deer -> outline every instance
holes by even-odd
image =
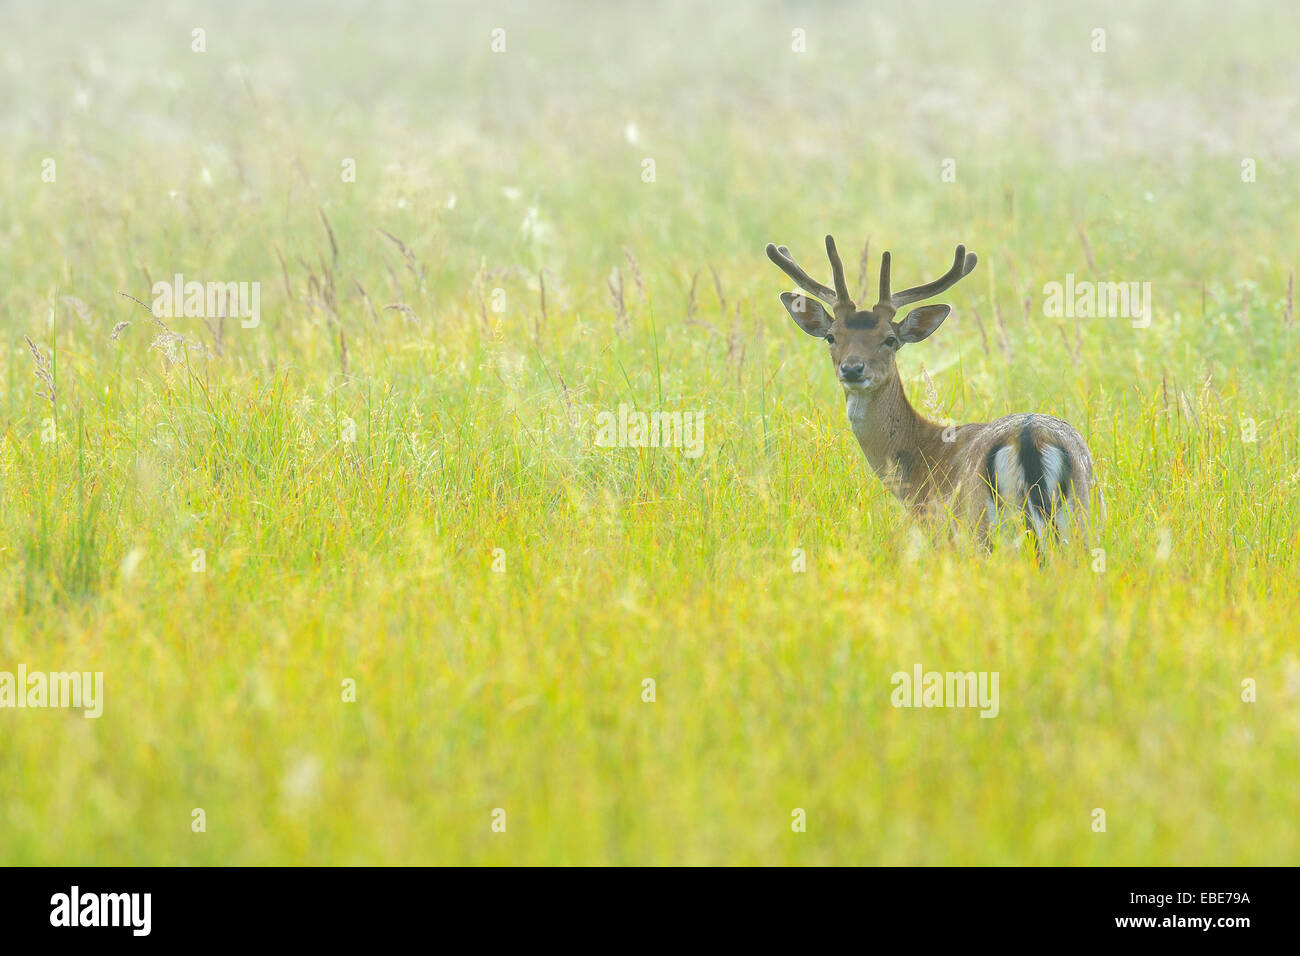
[[[1024,413],[953,427],[932,422],[914,410],[905,393],[895,358],[900,349],[931,337],[952,311],[947,304],[923,305],[909,310],[901,322],[894,319],[902,307],[934,298],[974,270],[978,257],[959,244],[950,270],[934,281],[897,292],[891,291],[890,252],[881,256],[878,302],[869,310],[859,310],[850,297],[833,237],[825,239],[834,288],[816,281],[793,260],[787,247],[768,243],[765,253],[802,291],[781,293],[781,302],[797,326],[807,335],[824,340],[846,400],[847,419],[871,469],[914,516],[939,520],[955,535],[964,529],[986,550],[991,550],[996,530],[1009,521],[1031,537],[1039,561],[1049,540],[1068,544],[1074,530],[1085,548],[1091,499],[1095,484],[1092,455],[1082,435],[1066,421],[1046,414]]]

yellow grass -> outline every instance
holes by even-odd
[[[1044,10],[1038,4],[737,4],[729,9],[368,4],[295,14],[230,3],[153,13],[121,3],[68,12],[59,3],[17,8],[0,69],[0,210],[0,670],[103,672],[104,711],[0,708],[0,863],[1257,864],[1300,860],[1295,798],[1300,720],[1297,331],[1288,284],[1297,264],[1297,14],[1269,4],[1171,11],[1153,2]],[[986,557],[920,538],[862,461],[822,346],[795,329],[776,298],[789,285],[761,253],[775,239],[820,273],[823,234],[836,234],[856,283],[859,244],[893,252],[896,286],[933,279],[965,241],[982,263],[945,297],[955,311],[934,338],[899,355],[904,382],[919,407],[933,378],[939,416],[966,422],[1029,409],[1067,417],[1090,441],[1110,510],[1099,553],[1037,566],[1011,546]],[[151,316],[136,303],[179,272],[188,280],[259,283],[260,323]],[[891,675],[923,669],[1000,674],[1000,712],[893,707]],[[1044,284],[1077,280],[1151,282],[1153,322],[1045,316]],[[598,415],[620,407],[703,414],[703,452],[597,445]]]

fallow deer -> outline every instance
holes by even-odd
[[[850,298],[834,240],[829,234],[825,240],[835,288],[817,282],[795,263],[786,247],[767,244],[767,256],[808,295],[786,292],[779,297],[796,324],[809,335],[826,340],[833,366],[845,393],[848,420],[871,468],[914,514],[946,517],[970,529],[981,544],[989,546],[992,529],[1008,516],[1024,523],[1039,555],[1047,537],[1069,538],[1072,522],[1086,546],[1086,525],[1094,482],[1092,457],[1082,436],[1064,420],[1041,414],[1014,414],[988,422],[946,428],[917,414],[905,395],[896,362],[897,350],[930,337],[950,313],[949,305],[928,305],[910,310],[900,323],[893,320],[899,308],[943,293],[975,268],[977,257],[958,244],[951,269],[935,281],[898,292],[890,292],[890,252],[882,254],[878,302],[871,310],[858,310]]]

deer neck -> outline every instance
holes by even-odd
[[[919,506],[936,493],[934,478],[939,465],[951,447],[942,441],[942,427],[918,414],[905,395],[900,378],[896,373],[878,389],[866,393],[846,389],[846,411],[853,431],[871,467],[891,491],[907,504]]]

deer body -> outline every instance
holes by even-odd
[[[886,485],[915,515],[947,519],[972,530],[978,541],[987,545],[992,528],[1009,518],[1025,524],[1039,550],[1045,537],[1069,538],[1076,527],[1086,544],[1086,523],[1094,481],[1091,455],[1082,436],[1064,420],[1041,414],[1014,414],[989,422],[946,427],[928,420],[914,410],[904,391],[894,357],[899,347],[928,337],[950,313],[948,305],[927,306],[912,310],[901,323],[892,321],[898,307],[942,292],[974,268],[977,258],[958,245],[954,264],[947,274],[933,283],[891,294],[889,252],[882,257],[880,302],[870,311],[859,311],[849,298],[832,237],[826,239],[836,288],[817,283],[795,264],[784,247],[767,246],[768,256],[806,291],[833,308],[833,316],[808,296],[785,292],[780,298],[796,323],[808,334],[827,340],[846,399],[847,418],[869,464]]]

